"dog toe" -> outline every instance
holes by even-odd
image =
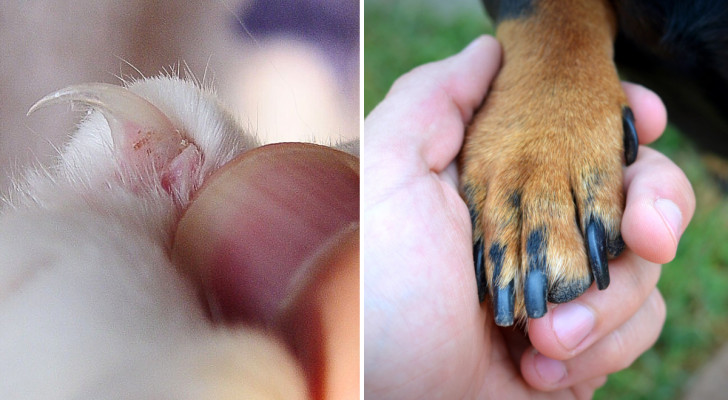
[[[558,304],[561,303],[565,303],[575,299],[585,292],[592,284],[592,276],[590,275],[582,279],[577,279],[566,281],[559,281],[555,282],[550,291],[548,297],[549,302]]]

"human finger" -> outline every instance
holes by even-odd
[[[686,228],[695,210],[695,196],[689,181],[683,172],[665,156],[650,148],[642,147],[636,161],[625,170],[626,205],[622,221],[621,233],[628,247],[647,260],[658,263],[666,263],[674,259],[680,237]]]
[[[650,294],[647,299],[637,313],[625,323],[597,342],[586,351],[571,359],[561,361],[552,359],[534,350],[524,353],[521,364],[521,370],[525,380],[533,387],[540,390],[549,391],[570,387],[581,382],[604,376],[629,367],[637,357],[653,345],[659,336],[665,319],[665,303],[656,287]]]
[[[300,268],[332,237],[359,218],[359,181],[358,160],[354,157],[330,148],[310,144],[291,143],[265,146],[249,151],[230,163],[208,179],[179,222],[172,251],[175,262],[199,283],[207,297],[213,316],[229,321],[241,321],[269,324],[273,321]]]
[[[419,66],[401,77],[396,81],[383,101],[370,113],[365,122],[365,132],[364,159],[373,156],[404,160],[404,165],[441,171],[453,160],[461,148],[466,124],[482,101],[492,80],[500,65],[500,45],[492,36],[481,36],[459,53],[447,59]],[[420,163],[421,158],[425,160],[424,164]]]
[[[610,261],[610,271],[612,282],[607,290],[599,291],[594,285],[578,298],[568,303],[554,305],[543,318],[529,320],[529,335],[532,345],[542,354],[553,359],[566,360],[581,354],[630,319],[641,309],[655,288],[661,272],[661,266],[645,260],[630,250],[626,250],[618,259]]]
[[[359,394],[359,274],[359,228],[354,224],[330,240],[299,273],[305,277],[299,280],[284,302],[276,322],[277,327],[301,362],[308,379],[312,398],[319,399],[338,399],[357,398]]]

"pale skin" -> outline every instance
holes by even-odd
[[[213,303],[213,320],[244,322],[254,326],[264,326],[284,341],[299,361],[309,385],[309,394],[311,399],[351,399],[359,396],[359,195],[358,162],[356,158],[328,147],[289,143],[261,147],[244,154],[210,177],[182,218],[175,237],[172,257],[205,288],[208,302]],[[218,281],[231,282],[232,286],[214,286]],[[271,237],[287,245],[270,245]],[[304,163],[307,177],[302,180],[300,171]]]
[[[366,118],[362,165],[362,227],[364,274],[364,362],[365,394],[380,399],[445,398],[557,398],[590,398],[606,381],[607,375],[625,368],[656,342],[665,320],[665,304],[656,286],[662,266],[674,257],[680,237],[694,212],[695,202],[691,186],[680,169],[660,153],[642,145],[636,162],[625,170],[626,207],[621,229],[628,248],[620,257],[610,262],[611,284],[604,292],[593,287],[571,303],[550,306],[544,318],[528,320],[528,341],[521,330],[496,328],[488,302],[478,304],[471,243],[471,223],[466,205],[459,195],[455,159],[462,145],[465,127],[482,101],[500,65],[501,48],[492,37],[483,36],[452,58],[416,68],[396,81],[384,101]],[[624,89],[635,115],[640,144],[650,143],[660,136],[666,124],[666,110],[657,96],[641,86],[625,83]]]

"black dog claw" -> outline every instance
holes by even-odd
[[[626,165],[632,164],[636,160],[638,149],[638,140],[633,113],[630,107],[623,107],[623,124],[624,146]]]
[[[603,290],[608,287],[610,280],[608,268],[606,249],[607,251],[606,233],[602,223],[598,220],[592,219],[588,224],[586,230],[587,254],[594,279],[599,290]]]
[[[547,286],[547,277],[541,270],[536,269],[531,271],[527,274],[524,286],[524,295],[526,311],[529,318],[539,318],[546,314]]]
[[[473,245],[473,255],[479,302],[484,302],[487,292],[487,282],[485,272],[484,248],[483,239],[479,238]],[[471,201],[468,200],[470,214],[473,231],[475,232],[477,227],[478,213],[473,206]],[[466,197],[470,200],[470,190],[467,186],[465,189]]]
[[[476,279],[478,294],[479,302],[484,302],[487,292],[487,282],[485,273],[484,250],[483,239],[481,238],[474,244],[473,251]]]
[[[504,289],[495,284],[493,303],[495,318],[495,323],[499,326],[511,326],[514,322],[514,282],[510,281]]]
[[[505,251],[505,247],[497,243],[493,243],[490,248],[488,255],[493,267],[493,305],[496,325],[501,326],[511,326],[514,322],[514,281],[510,280],[506,286],[502,287],[498,282],[502,279],[501,275]]]

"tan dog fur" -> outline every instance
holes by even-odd
[[[549,289],[562,282],[591,280],[583,235],[590,216],[598,216],[605,224],[608,240],[618,236],[624,202],[622,184],[622,167],[624,163],[622,109],[627,103],[612,58],[612,45],[616,30],[615,16],[607,1],[551,0],[540,2],[538,10],[523,17],[505,21],[497,28],[497,37],[503,46],[504,55],[502,69],[493,84],[484,105],[475,117],[468,130],[462,156],[463,185],[478,216],[474,230],[474,240],[484,239],[486,275],[491,296],[495,285],[505,287],[511,279],[515,281],[515,320],[526,321],[522,286],[529,265],[526,249],[526,240],[531,231],[543,228],[545,233],[548,283]],[[501,277],[493,277],[493,265],[488,255],[492,244],[506,245]],[[513,193],[519,193],[520,207],[514,204]],[[595,92],[594,87],[608,90]]]

